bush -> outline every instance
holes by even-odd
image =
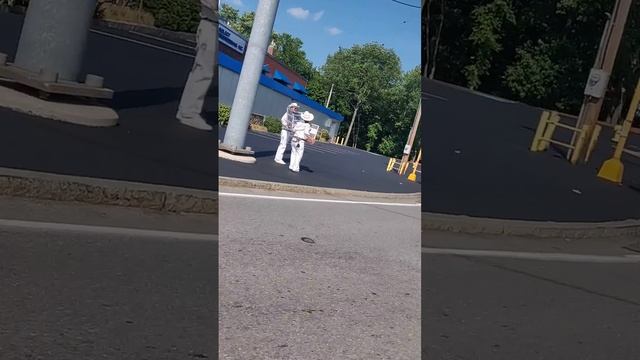
[[[231,111],[230,107],[223,104],[219,104],[218,109],[218,120],[220,125],[223,126],[227,126],[228,124]]]
[[[319,138],[326,141],[327,140],[329,139],[329,132],[325,129],[321,129],[319,132]]]
[[[267,116],[265,119],[263,126],[264,125],[270,133],[280,133],[282,128],[282,126],[280,120],[276,118],[271,116]]]
[[[197,29],[200,19],[200,3],[192,0],[146,0],[144,3],[145,7],[149,10],[155,19],[155,26],[169,30],[174,31],[195,33]]]
[[[110,3],[104,3],[98,6],[96,17],[101,19],[119,22],[143,24],[141,25],[153,26],[155,22],[153,16],[149,13],[145,11],[140,11],[136,8],[132,8],[125,6],[121,6]]]

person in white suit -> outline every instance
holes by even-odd
[[[301,114],[301,117],[304,122],[299,122],[294,125],[293,130],[293,134],[291,142],[291,159],[289,169],[294,172],[300,172],[300,163],[304,154],[305,143],[308,142],[312,144],[315,142],[315,137],[311,133],[311,127],[309,123],[314,120],[314,115],[306,110],[305,112]]]
[[[281,117],[281,126],[282,124],[280,142],[275,155],[274,162],[281,164],[286,164],[283,160],[283,156],[286,150],[287,144],[291,137],[293,128],[295,124],[300,121],[299,116],[298,107],[298,103],[292,103],[287,106],[287,110],[285,114]]]

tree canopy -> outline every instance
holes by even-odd
[[[561,0],[552,2],[540,0],[427,0],[423,11],[423,57],[427,73],[437,79],[539,106],[577,113],[582,102],[584,87],[590,70],[593,66],[607,18],[607,13],[613,12],[614,0]],[[640,3],[635,2],[630,13],[614,71],[610,80],[609,105],[605,104],[605,111],[609,112],[619,103],[622,86],[627,90],[626,96],[630,96],[640,73]]]

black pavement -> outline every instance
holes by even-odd
[[[640,160],[625,156],[625,182],[622,187],[600,179],[596,175],[603,161],[612,155],[610,131],[604,131],[591,161],[586,165],[572,166],[564,157],[563,150],[554,148],[542,153],[534,153],[529,150],[542,110],[522,104],[492,98],[439,82],[427,80],[423,82],[424,117],[423,132],[426,175],[422,195],[423,211],[430,212],[508,219],[552,221],[600,221],[634,219],[640,218]],[[637,146],[635,139],[630,146]],[[560,131],[559,136],[567,136]]]
[[[112,104],[120,116],[119,126],[111,128],[89,128],[26,115],[0,108],[0,166],[70,175],[104,178],[210,190],[217,190],[217,145],[215,132],[204,132],[181,125],[175,118],[178,102],[193,60],[189,42],[170,43],[126,31],[98,28],[94,28],[90,34],[83,72],[96,74],[105,77],[105,86],[114,90],[115,94]],[[13,60],[17,47],[24,16],[0,13],[0,52],[5,52]],[[217,117],[217,97],[210,96],[205,102],[205,116],[212,125]]]
[[[386,168],[389,158],[362,150],[328,143],[317,142],[313,145],[306,145],[299,173],[290,172],[287,165],[276,164],[273,159],[280,139],[279,134],[249,131],[245,143],[253,149],[257,160],[255,164],[247,164],[221,159],[219,171],[221,176],[224,176],[302,185],[388,193],[417,193],[421,191],[421,177],[419,172],[415,183],[407,180],[408,173],[401,177],[396,172],[386,172]],[[290,145],[284,155],[285,162],[289,163]],[[224,128],[219,128],[220,139],[224,139]]]
[[[609,242],[597,241],[587,245],[582,242],[569,243],[563,240],[496,239],[447,233],[423,233],[423,246],[439,248],[472,249],[515,251],[525,255],[529,252],[550,252],[558,254],[587,254],[595,257],[593,262],[579,262],[556,260],[541,261],[520,259],[470,256],[422,254],[422,359],[528,360],[551,359],[608,359],[631,360],[640,358],[640,344],[637,340],[640,333],[640,289],[637,285],[637,274],[640,269],[640,263],[607,263],[594,261],[599,257],[633,255],[619,246],[634,241],[628,238],[611,247]]]

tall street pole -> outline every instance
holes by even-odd
[[[14,64],[18,67],[36,73],[46,74],[50,81],[64,80],[76,82],[81,72],[89,31],[96,5],[96,0],[31,0],[28,6],[19,42]]]
[[[600,69],[609,76],[612,72],[627,20],[632,2],[632,0],[617,0],[615,6],[609,29],[610,33],[609,41],[607,42],[602,59],[602,65]],[[588,127],[589,131],[585,132],[585,139],[590,139],[592,134],[593,129],[596,124],[599,117],[603,102],[604,95],[583,103],[582,118],[579,118],[577,127],[582,128]],[[575,149],[575,153],[572,157],[572,162],[576,162],[584,158],[587,147],[583,146]],[[584,141],[583,144],[588,144],[590,141]]]
[[[417,132],[418,126],[420,122],[421,118],[421,99],[420,99],[412,127],[407,140],[407,143],[403,152],[403,156],[400,164],[405,164],[408,160],[410,155]]]
[[[267,48],[270,40],[277,11],[279,0],[260,0],[255,15],[254,21],[235,94],[228,125],[225,133],[224,140],[219,146],[220,149],[239,154],[253,154],[249,150],[244,148],[247,131],[256,94]]]

